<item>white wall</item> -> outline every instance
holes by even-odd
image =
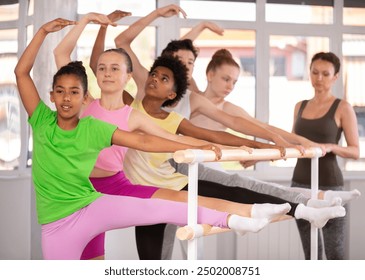
[[[28,178],[24,178],[10,179],[0,178],[0,225],[1,223],[0,232],[0,259],[9,259],[13,260],[24,259],[30,259],[31,255],[31,244],[30,240],[31,232],[31,185]]]
[[[365,180],[360,180],[358,181],[352,181],[348,182],[349,189],[352,189],[356,188],[360,190],[362,194],[360,198],[354,201],[349,205],[349,209],[348,214],[350,218],[349,221],[349,258],[352,260],[365,260],[365,242],[363,241],[365,234],[365,221],[364,217],[365,209]]]

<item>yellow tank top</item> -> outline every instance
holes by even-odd
[[[174,168],[169,164],[168,160],[173,157],[171,153],[150,153],[139,151],[132,149],[128,149],[124,161],[124,172],[131,182],[135,184],[148,185],[176,190],[180,190],[186,186],[188,182],[188,177],[180,173],[176,173]],[[171,133],[176,134],[177,129],[183,119],[183,117],[172,111],[167,118],[162,120],[149,116],[144,109],[141,100],[135,100],[130,106],[147,115],[158,125]]]

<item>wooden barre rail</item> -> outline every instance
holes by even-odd
[[[173,155],[173,159],[178,163],[185,163],[189,164],[189,168],[188,175],[189,179],[188,206],[188,225],[179,229],[176,234],[176,237],[181,240],[188,240],[188,259],[198,259],[198,253],[197,238],[200,237],[229,231],[231,229],[225,229],[208,225],[197,224],[197,216],[198,174],[198,163],[205,162],[211,162],[215,161],[216,155],[214,151],[206,150],[191,149],[176,151]],[[276,149],[254,149],[250,152],[240,148],[227,148],[221,150],[222,154],[220,161],[249,161],[272,160],[277,160],[291,158],[311,158],[311,188],[312,198],[316,197],[318,192],[318,158],[322,156],[322,149],[314,147],[305,150],[304,154],[294,148],[286,148],[284,157],[281,156],[280,150]],[[311,259],[317,259],[318,245],[317,239],[318,233],[318,229],[311,225]]]
[[[222,149],[222,158],[218,161],[233,161],[256,160],[276,160],[288,158],[312,158],[318,156],[319,158],[322,154],[321,148],[312,148],[306,149],[305,153],[301,155],[300,151],[294,148],[286,148],[286,153],[285,157],[282,157],[278,149],[252,149],[252,153],[250,153],[245,150],[237,148],[230,149]],[[178,163],[206,162],[215,161],[215,152],[208,150],[197,150],[190,149],[186,150],[182,150],[174,152],[173,159]]]
[[[193,227],[189,226],[180,227],[177,231],[176,233],[176,237],[180,240],[191,240],[199,237],[211,235],[231,231],[231,229],[227,228],[222,228],[213,226],[206,224],[198,224],[195,230]]]

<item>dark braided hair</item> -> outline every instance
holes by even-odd
[[[64,75],[73,75],[77,76],[80,80],[84,91],[84,95],[88,94],[87,93],[88,87],[88,81],[87,77],[86,70],[81,61],[73,61],[64,66],[61,67],[56,73],[53,78],[52,87],[53,89],[59,77],[63,76]]]

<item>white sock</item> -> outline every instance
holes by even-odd
[[[341,206],[337,206],[318,208],[314,208],[306,206],[303,204],[299,204],[296,210],[294,215],[296,219],[304,219],[308,221],[318,228],[322,228],[326,224],[328,220],[333,218],[345,216],[346,212],[345,208]]]
[[[358,198],[361,194],[356,188],[355,190],[349,191],[334,191],[330,190],[325,192],[324,195],[324,200],[327,200],[332,201],[334,197],[340,197],[342,200],[342,205],[343,205],[354,199]]]
[[[251,212],[251,218],[258,218],[256,219],[264,218],[268,219],[270,221],[280,216],[284,215],[290,211],[291,207],[289,203],[280,204],[276,204],[265,203],[261,204],[253,204]]]
[[[246,234],[248,232],[258,232],[264,228],[268,223],[269,225],[269,220],[267,219],[257,219],[244,217],[237,215],[231,215],[229,218],[228,223],[228,227],[236,232],[237,234],[242,235]]]
[[[339,197],[335,197],[331,200],[333,201],[325,200],[313,199],[309,199],[306,205],[306,206],[316,208],[321,208],[325,207],[338,206],[342,204],[342,199]]]

